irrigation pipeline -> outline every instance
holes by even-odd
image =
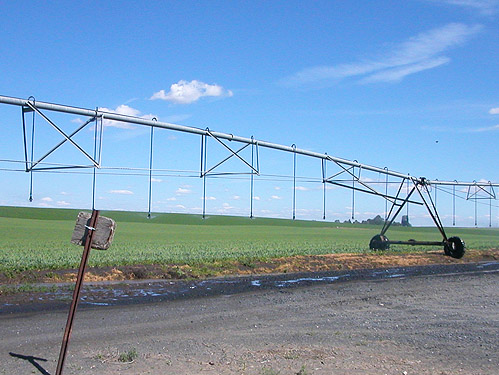
[[[103,119],[111,120],[133,124],[148,126],[154,128],[160,128],[188,133],[243,143],[251,145],[293,153],[316,158],[370,171],[377,172],[382,174],[404,179],[410,178],[421,183],[426,183],[438,185],[471,186],[490,186],[499,187],[499,183],[465,182],[429,180],[413,177],[409,175],[398,172],[353,161],[307,150],[297,148],[294,146],[287,146],[251,138],[247,138],[219,132],[215,132],[208,129],[203,129],[170,123],[157,121],[154,119],[149,120],[136,117],[107,112],[97,109],[93,110],[51,103],[37,101],[4,96],[0,96],[0,103],[24,107],[34,107],[46,110]]]

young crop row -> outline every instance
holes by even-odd
[[[267,259],[297,255],[312,255],[317,254],[367,252],[370,238],[380,230],[374,226],[326,227],[311,227],[246,225],[191,225],[157,224],[130,222],[118,222],[115,238],[111,247],[106,251],[93,250],[89,260],[89,266],[114,266],[144,264],[192,264],[231,260]],[[69,242],[75,221],[65,220],[40,220],[0,217],[0,272],[16,272],[28,270],[77,268],[80,260],[82,248]],[[499,248],[499,230],[490,230],[456,229],[470,247],[477,249]],[[390,231],[389,236],[394,239],[405,239],[414,238],[428,240],[438,240],[440,235],[434,228],[403,228],[397,227]],[[416,248],[398,247],[407,251],[421,251],[429,248]]]

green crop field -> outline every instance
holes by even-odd
[[[90,266],[115,266],[145,264],[195,264],[231,260],[248,261],[254,259],[262,260],[286,256],[337,253],[358,253],[369,252],[368,245],[370,238],[379,232],[380,228],[374,225],[342,224],[323,222],[294,221],[279,219],[253,219],[238,217],[216,216],[203,219],[198,215],[158,214],[148,220],[145,213],[129,212],[101,212],[102,216],[112,217],[118,224],[113,244],[108,251],[93,250],[89,261]],[[80,260],[82,248],[69,243],[79,210],[0,207],[0,272],[18,272],[28,270],[39,270],[77,268]],[[448,228],[449,236],[456,235],[465,240],[468,248],[487,249],[499,247],[499,229]],[[406,240],[412,238],[420,240],[442,240],[439,232],[434,228],[412,228],[392,227],[387,234],[390,239]],[[423,251],[428,249],[403,246],[393,246],[391,251]]]

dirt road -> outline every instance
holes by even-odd
[[[468,272],[410,276],[393,273],[391,277],[374,280],[331,280],[324,284],[275,283],[271,288],[259,288],[263,280],[253,280],[254,289],[244,292],[226,292],[208,297],[197,297],[91,308],[83,307],[77,314],[64,374],[268,374],[495,374],[499,365],[499,275],[497,264],[491,268],[486,265],[476,272]],[[0,313],[0,374],[54,374],[67,310],[46,311],[42,310],[30,313]],[[119,362],[123,360],[133,359],[132,363]]]

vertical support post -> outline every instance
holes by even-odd
[[[93,167],[93,171],[92,190],[92,210],[95,210],[95,201],[96,181],[96,167],[94,163]],[[94,151],[93,156],[94,160],[96,160],[97,152],[97,134],[98,128],[97,130],[98,124],[98,120],[96,116],[95,118],[94,139]],[[98,111],[97,107],[96,109],[96,113]]]
[[[327,219],[326,218],[326,184],[325,180],[327,172],[326,168],[327,168],[326,160],[322,159],[321,160],[322,170],[323,190],[323,220]]]
[[[64,364],[66,358],[67,350],[72,330],[73,322],[77,307],[88,259],[99,214],[99,210],[93,210],[89,225],[87,228],[88,232],[85,243],[81,261],[78,272],[76,283],[70,308],[63,338],[57,367],[55,375],[62,375]]]
[[[457,225],[456,224],[456,220],[455,207],[455,196],[456,198],[455,191],[455,187],[457,186],[453,185],[453,226]]]
[[[474,205],[474,224],[476,228],[477,226],[477,195],[478,193],[476,185],[475,187]]]
[[[406,209],[406,213],[408,220],[409,218],[409,202],[407,202]],[[410,177],[408,177],[407,182],[407,192],[409,192]]]
[[[388,203],[388,199],[386,198],[388,194],[388,174],[385,174],[385,216],[385,221],[387,220],[388,210],[388,206],[387,208]],[[388,168],[386,167],[383,168],[387,171],[388,171]]]
[[[436,208],[437,205],[437,193],[438,185],[435,185],[434,196],[434,204]]]
[[[151,216],[151,211],[152,191],[152,179],[153,159],[153,142],[154,128],[155,127],[151,126],[150,139],[150,150],[149,171],[149,185],[148,206],[148,216],[147,216],[150,220]],[[158,119],[154,118],[152,119],[158,121],[156,120]]]
[[[207,139],[206,135],[202,135],[203,139],[202,140],[203,144],[202,149],[203,156],[202,157],[202,166],[203,186],[203,204],[202,217],[204,220],[206,213],[206,167],[207,163],[206,159],[207,153]]]
[[[295,220],[296,216],[296,152],[294,152],[295,148],[296,150],[296,145],[294,144],[292,145],[293,151],[293,195],[292,219]]]
[[[351,219],[354,220],[355,218],[355,166],[353,166],[352,169],[352,208]]]
[[[493,195],[489,196],[489,227],[492,227],[492,196]]]
[[[33,200],[33,171],[32,166],[33,168],[34,154],[34,149],[35,129],[35,111],[32,111],[32,123],[31,144],[31,155],[30,176],[30,184],[29,201],[32,202]],[[35,104],[35,100],[34,97],[29,97],[28,100],[32,98],[33,100],[33,104]]]
[[[254,172],[255,171],[251,170],[250,181],[250,219],[254,218],[253,217],[253,199],[254,179]],[[252,142],[251,149],[251,166],[254,167],[254,146],[253,141],[254,137],[252,135],[251,138]]]

